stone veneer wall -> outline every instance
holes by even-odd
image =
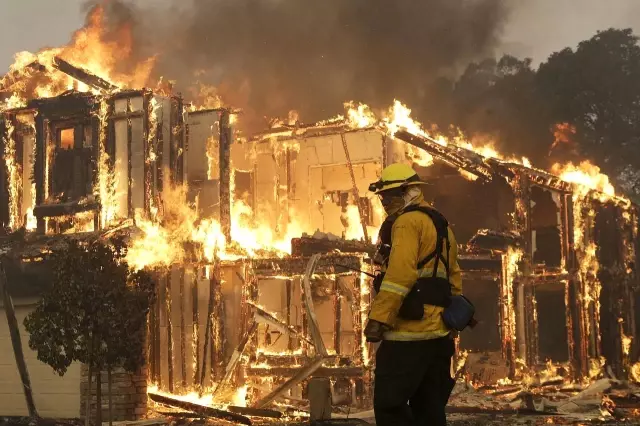
[[[147,382],[148,372],[147,367],[143,367],[137,374],[128,373],[121,369],[117,369],[112,372],[112,407],[113,421],[126,421],[139,420],[143,418],[147,412],[147,405],[148,401],[147,392]],[[106,371],[104,371],[101,378],[102,382],[102,418],[103,422],[108,421],[109,408],[108,389],[108,376]],[[81,416],[84,418],[86,414],[86,394],[88,386],[88,367],[83,364],[81,372]],[[96,408],[97,404],[96,397],[96,377],[94,373],[91,386],[91,419],[95,420]]]

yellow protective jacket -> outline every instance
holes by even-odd
[[[385,332],[384,339],[400,341],[427,340],[445,336],[451,332],[444,324],[441,317],[442,307],[425,305],[424,319],[418,321],[406,320],[397,317],[401,304],[419,277],[432,276],[436,259],[431,260],[423,269],[417,271],[417,264],[435,250],[437,239],[437,231],[430,217],[425,213],[418,211],[412,211],[400,215],[393,224],[391,233],[392,247],[384,278],[381,284],[380,291],[375,297],[371,307],[369,318],[392,327],[392,331]],[[452,295],[462,295],[462,279],[457,257],[457,246],[454,234],[449,227],[449,279],[452,286]],[[440,262],[437,272],[438,276],[447,277],[444,265]],[[430,207],[421,196],[415,204]],[[446,260],[446,243],[443,248],[443,255]]]

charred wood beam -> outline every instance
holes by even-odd
[[[214,292],[214,310],[215,314],[212,314],[212,318],[216,320],[212,324],[211,331],[212,335],[211,360],[211,378],[212,382],[217,380],[224,370],[224,353],[226,341],[224,322],[226,315],[222,292],[222,280],[221,275],[220,262],[216,262],[213,268],[213,276],[216,280],[216,284]]]
[[[510,272],[509,261],[507,254],[503,254],[502,271],[500,275],[499,318],[502,356],[508,362],[509,372],[509,377],[513,378],[516,371],[516,356],[515,336],[513,336],[515,328],[514,320],[516,316],[512,313],[515,309],[513,300],[515,290],[511,270]]]
[[[59,57],[55,57],[52,63],[53,67],[60,71],[85,84],[96,89],[107,92],[118,89],[118,87],[109,82],[82,69],[73,65]]]
[[[362,228],[363,229],[364,241],[369,241],[368,233],[364,211],[364,209],[360,198],[359,193],[351,160],[346,139],[344,132],[340,133],[340,134],[345,155],[352,183],[352,193],[359,212],[359,216]]]
[[[219,173],[220,179],[219,184],[220,214],[220,221],[222,232],[228,244],[231,240],[231,162],[230,157],[232,138],[230,123],[230,110],[223,110],[220,115],[219,163]]]
[[[334,337],[333,342],[334,346],[334,350],[337,354],[341,353],[342,322],[342,300],[339,282],[340,277],[336,277],[334,281]]]
[[[515,205],[514,226],[514,231],[522,237],[522,246],[523,254],[520,269],[524,277],[517,283],[516,298],[516,340],[518,344],[519,357],[525,360],[528,366],[535,364],[538,356],[537,351],[537,341],[535,307],[533,301],[533,292],[529,283],[529,276],[533,273],[532,268],[533,249],[531,217],[531,183],[526,170],[522,169],[517,174],[511,183],[513,189]]]
[[[366,253],[373,256],[377,248],[372,244],[365,243],[361,241],[337,239],[333,240],[326,238],[316,238],[305,236],[291,239],[292,253],[293,256],[310,256],[317,253],[326,253],[338,251],[342,253]]]
[[[383,133],[382,134],[382,168],[385,168],[388,164],[388,140],[386,132],[385,132]]]
[[[434,141],[427,138],[415,135],[405,130],[401,130],[395,133],[395,138],[399,139],[407,143],[423,150],[443,161],[453,166],[466,171],[478,177],[484,181],[491,181],[495,172],[483,162],[483,157],[468,150],[462,150],[452,146],[443,146]]]
[[[89,211],[100,211],[100,204],[96,201],[82,202],[74,201],[70,202],[57,204],[43,204],[35,206],[33,213],[37,218],[52,217],[67,216]]]
[[[132,144],[133,140],[132,121],[131,116],[127,120],[127,188],[127,205],[128,217],[135,217],[135,214],[132,201],[132,190],[133,186],[132,169]],[[127,112],[130,113],[131,111],[131,100],[127,98]]]
[[[158,117],[156,125],[156,147],[157,158],[154,170],[156,176],[155,181],[156,191],[154,195],[163,194],[163,183],[165,175],[164,156],[168,154],[164,152],[164,120],[166,116],[163,105],[160,111],[162,111],[162,117]],[[164,104],[163,100],[159,101]]]
[[[280,386],[264,397],[253,404],[253,408],[262,408],[270,404],[294,386],[300,383],[313,374],[318,370],[324,361],[324,357],[318,356],[312,360],[305,366],[297,370],[296,374]]]
[[[36,189],[36,195],[35,204],[40,205],[44,203],[47,190],[46,168],[47,156],[47,144],[45,119],[43,115],[40,113],[35,116],[35,121],[36,135],[35,139],[36,149],[34,163],[34,178]],[[44,234],[46,230],[46,221],[41,217],[37,219],[37,229],[38,233]]]
[[[143,163],[143,176],[144,181],[142,185],[144,189],[143,192],[143,202],[144,210],[147,215],[151,213],[152,199],[154,194],[153,191],[152,166],[151,155],[153,148],[154,141],[149,140],[149,136],[151,132],[151,117],[153,113],[153,108],[151,105],[151,94],[147,92],[143,96],[143,105],[142,109],[144,113],[142,120],[143,135],[142,146],[144,158]]]
[[[574,185],[562,180],[557,176],[538,169],[533,169],[517,163],[501,163],[510,169],[515,173],[527,176],[531,183],[537,186],[543,187],[547,189],[568,193],[573,193]]]
[[[473,281],[494,281],[498,282],[500,278],[499,272],[489,271],[467,271],[463,270],[461,272],[463,280],[468,281],[466,280]]]
[[[154,361],[156,365],[155,371],[156,375],[156,382],[159,388],[162,388],[163,384],[162,364],[161,347],[161,342],[160,338],[162,329],[161,326],[163,312],[164,310],[166,294],[166,282],[162,279],[162,275],[158,275],[159,280],[158,284],[159,290],[159,296],[156,300],[154,308],[154,313],[155,319],[153,335],[154,355]]]
[[[315,312],[314,303],[312,298],[310,281],[316,267],[318,261],[321,256],[320,254],[316,254],[311,257],[308,263],[302,282],[303,299],[307,316],[309,320],[309,333],[313,341],[314,347],[317,354],[323,357],[327,357],[328,353],[320,332],[319,326]]]
[[[312,340],[308,337],[295,328],[294,326],[288,325],[277,317],[256,304],[252,301],[247,301],[246,303],[252,306],[256,309],[256,319],[260,322],[264,322],[273,326],[282,332],[290,335],[306,342],[312,345],[314,344]]]
[[[169,152],[163,154],[168,156],[169,160],[169,173],[170,181],[173,183],[177,182],[177,178],[176,173],[177,169],[176,156],[177,148],[176,144],[177,136],[177,131],[178,115],[182,115],[182,111],[178,111],[178,99],[173,96],[170,100],[170,104],[171,108],[169,116]]]
[[[319,367],[313,374],[314,377],[347,378],[355,378],[362,377],[365,370],[361,367],[353,366],[351,367]],[[296,374],[300,368],[290,367],[272,367],[268,368],[260,367],[249,367],[247,371],[250,375],[260,377],[290,377]]]
[[[191,412],[182,411],[180,412],[169,411],[153,410],[158,414],[162,416],[171,418],[190,419],[204,419],[208,416]],[[166,422],[162,423],[165,424]]]
[[[505,251],[510,247],[518,247],[522,245],[522,237],[516,233],[510,232],[504,232],[487,229],[477,230],[475,235],[469,240],[468,245],[473,249],[479,249],[492,250]]]
[[[206,369],[207,359],[207,351],[209,347],[209,344],[213,345],[213,342],[211,338],[211,331],[213,326],[212,321],[213,312],[215,303],[215,294],[217,281],[213,273],[211,272],[209,282],[209,298],[207,312],[205,331],[204,335],[205,335],[203,348],[203,352],[201,374],[199,382],[199,387],[200,395],[201,397],[204,387],[206,374],[207,368]]]
[[[0,114],[0,192],[0,224],[3,227],[9,227],[9,218],[10,214],[9,209],[9,187],[10,183],[9,181],[5,158],[5,141],[7,129],[6,128],[5,118]]]
[[[567,248],[566,257],[566,268],[571,275],[567,283],[565,301],[567,312],[567,326],[570,357],[572,368],[572,375],[575,380],[587,376],[589,370],[588,359],[585,345],[582,345],[586,337],[582,334],[584,329],[581,306],[582,302],[581,289],[581,283],[578,271],[579,266],[577,257],[575,236],[574,229],[575,225],[574,208],[576,207],[572,195],[566,195],[564,199],[562,215],[563,223],[563,229],[566,233],[565,239]]]
[[[227,411],[237,414],[254,417],[272,418],[277,419],[281,418],[285,415],[282,412],[274,410],[264,409],[258,409],[249,407],[231,406],[233,405],[227,407]]]
[[[185,301],[185,269],[181,267],[180,272],[179,293],[180,299],[180,354],[181,366],[180,364],[181,372],[181,383],[184,389],[187,385],[187,373],[186,350],[187,337],[185,319],[185,310],[186,306]]]
[[[53,98],[37,98],[28,102],[28,109],[37,110],[38,114],[43,114],[48,119],[52,119],[57,121],[74,120],[95,113],[99,107],[100,98],[91,93],[83,93],[70,91]]]
[[[534,274],[527,277],[527,285],[533,285],[533,286],[560,282],[568,280],[570,278],[570,274],[562,272],[557,273]]]
[[[156,300],[150,308],[148,317],[147,328],[147,342],[149,365],[149,373],[152,381],[157,383],[157,371],[158,367],[156,362],[155,349],[155,325],[157,321],[156,314],[155,304],[158,303],[156,298]]]
[[[215,385],[213,392],[215,394],[217,390],[222,389],[230,382],[233,375],[250,341],[257,331],[258,329],[258,322],[253,322],[234,351],[226,367],[225,374],[221,381]]]
[[[287,328],[292,327],[292,318],[293,286],[293,281],[289,279],[285,281],[286,303],[286,324]],[[294,348],[294,340],[291,335],[288,335],[288,342],[287,346],[289,351],[292,351]]]
[[[250,265],[255,275],[260,278],[282,277],[286,276],[290,277],[303,275],[310,258],[311,257],[286,257],[288,258],[252,259]],[[334,266],[338,264],[346,265],[352,268],[362,269],[362,256],[352,255],[347,255],[332,254],[328,255],[323,255],[317,262],[315,270],[315,274],[334,274],[344,271]]]
[[[101,128],[101,121],[98,116],[93,115],[90,122],[91,130],[91,154],[92,158],[91,173],[92,188],[97,188],[99,183],[100,168],[101,160],[100,162],[101,149],[105,148],[102,144],[107,142],[105,140],[101,140],[101,132],[104,132],[105,137],[106,140],[106,128]],[[99,229],[103,227],[102,220],[102,215],[97,211],[95,215],[94,229]],[[98,192],[97,198],[101,206],[102,211],[102,201]],[[106,126],[106,122],[103,124]]]
[[[208,417],[220,419],[247,425],[252,425],[251,420],[247,417],[239,414],[194,403],[180,400],[152,392],[148,392],[149,399],[160,404],[178,408]]]
[[[286,203],[287,215],[287,219],[290,223],[291,219],[290,214],[291,210],[291,206],[294,195],[294,190],[292,164],[293,160],[292,158],[291,149],[286,148],[285,154],[286,170],[286,188],[287,196]]]
[[[199,323],[198,300],[198,276],[199,270],[196,267],[192,283],[192,337],[191,335],[194,371],[193,372],[193,381],[194,385],[199,383],[199,367],[200,361],[199,356],[200,352],[199,337]]]
[[[525,307],[528,319],[526,324],[527,330],[527,344],[528,348],[527,353],[528,357],[527,361],[529,365],[537,365],[539,362],[539,345],[538,322],[537,307],[535,297],[535,287],[531,285],[532,282],[529,277],[525,281],[523,279],[525,300]]]
[[[175,143],[175,156],[176,178],[175,182],[179,184],[184,183],[185,175],[185,147],[188,146],[189,132],[188,124],[184,123],[184,104],[182,96],[177,97],[177,118],[176,127],[177,131]]]
[[[477,256],[467,255],[461,255],[459,258],[459,264],[463,272],[469,274],[473,273],[476,271],[484,273],[492,273],[499,274],[502,267],[502,262],[501,258],[494,258]]]
[[[168,366],[168,384],[169,390],[172,394],[174,391],[174,344],[172,316],[172,281],[173,275],[170,269],[165,278],[166,282],[166,304],[167,326],[167,336],[168,342],[167,346]]]
[[[258,351],[255,361],[259,366],[267,366],[271,368],[280,367],[290,367],[293,365],[301,365],[307,362],[310,358],[298,352],[294,353],[265,353]],[[352,356],[329,355],[326,359],[325,357],[326,365],[330,367],[343,368],[354,366],[356,362]]]

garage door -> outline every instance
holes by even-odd
[[[39,415],[43,417],[66,418],[80,417],[80,364],[73,364],[62,378],[47,365],[37,360],[36,353],[28,348],[28,336],[23,325],[24,318],[31,312],[34,306],[26,307],[16,306],[15,310],[20,329],[23,349],[32,385],[36,407]],[[28,414],[21,381],[16,365],[4,309],[0,305],[0,416],[23,416]]]

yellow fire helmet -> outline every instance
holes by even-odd
[[[415,185],[425,185],[425,182],[420,181],[419,177],[412,167],[403,163],[394,163],[384,168],[378,181],[370,184],[369,190],[377,194],[395,188],[405,187]]]

